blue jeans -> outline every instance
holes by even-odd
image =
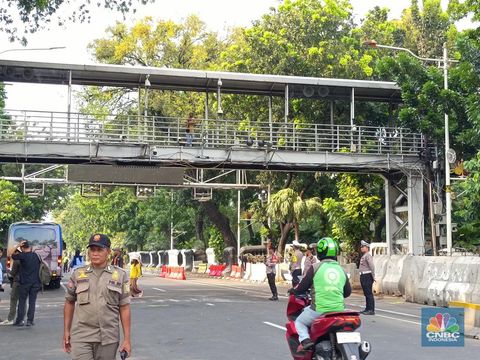
[[[309,333],[309,329],[313,321],[317,318],[323,314],[315,311],[309,306],[303,309],[303,311],[298,317],[295,321],[295,326],[298,333],[300,342],[306,339],[310,339]]]
[[[193,134],[191,133],[186,133],[187,146],[192,146],[193,142]]]

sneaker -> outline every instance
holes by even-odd
[[[375,315],[375,312],[371,310],[367,311],[362,312],[363,315]]]
[[[0,321],[0,325],[3,326],[9,325],[13,325],[13,320],[5,320],[1,322]]]
[[[315,344],[309,339],[304,339],[306,340],[303,340],[297,349],[297,352],[302,352],[307,351],[314,347]]]
[[[26,326],[34,326],[35,324],[33,321],[27,320]]]
[[[22,321],[18,322],[15,322],[11,325],[15,326],[19,326],[18,327],[24,326],[24,322]]]
[[[278,301],[278,296],[271,296],[273,297],[269,298],[270,301]]]

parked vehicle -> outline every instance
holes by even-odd
[[[64,246],[61,228],[59,224],[48,222],[18,222],[10,225],[7,238],[7,273],[11,270],[12,263],[11,256],[15,249],[22,241],[26,240],[31,244],[33,251],[39,254],[43,261],[47,264],[50,269],[51,275],[51,280],[49,286],[53,288],[60,288],[61,284],[61,279],[63,274],[62,261],[62,251]]]

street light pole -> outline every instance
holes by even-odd
[[[145,97],[144,102],[145,100],[144,107],[144,127],[143,132],[144,132],[143,136],[145,140],[147,139],[148,119],[148,92],[151,85],[150,81],[149,80],[150,75],[148,74],[147,73],[145,80]]]
[[[445,111],[444,115],[445,119],[445,181],[446,203],[446,207],[447,247],[447,254],[451,254],[453,242],[452,237],[452,217],[451,188],[450,169],[450,165],[449,160],[447,154],[450,148],[449,131],[449,117],[447,112]],[[448,65],[447,46],[446,41],[443,45],[443,59],[444,81],[444,89],[448,91]]]
[[[447,254],[451,254],[453,242],[452,239],[452,216],[451,189],[450,168],[450,164],[447,155],[450,149],[449,132],[449,119],[448,114],[445,110],[444,116],[445,136],[445,198],[446,220]],[[406,52],[417,59],[423,61],[434,62],[438,64],[443,63],[444,83],[444,89],[448,91],[448,63],[457,63],[457,60],[449,59],[448,60],[447,45],[446,41],[443,45],[443,56],[441,59],[433,58],[426,58],[420,57],[412,52],[411,50],[404,48],[378,44],[375,40],[368,40],[363,43],[363,45],[373,48],[383,48],[393,50]]]

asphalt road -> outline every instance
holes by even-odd
[[[184,281],[168,280],[146,275],[139,282],[145,293],[145,297],[132,299],[133,331],[133,360],[155,359],[190,360],[204,360],[291,359],[284,335],[286,296],[282,296],[278,303],[265,300],[270,296],[267,285],[197,278]],[[465,348],[422,348],[420,344],[420,305],[404,303],[400,298],[385,297],[377,300],[377,315],[362,318],[363,323],[361,329],[362,337],[372,343],[372,353],[368,359],[393,359],[397,360],[424,359],[446,360],[478,358],[480,351],[480,340],[466,339]],[[0,327],[0,359],[27,359],[50,360],[70,359],[60,348],[62,332],[63,289],[48,291],[40,295],[37,303],[36,324],[33,328]],[[8,291],[0,295],[0,318],[5,319],[8,307]],[[351,309],[361,309],[364,298],[354,293],[347,303]]]

